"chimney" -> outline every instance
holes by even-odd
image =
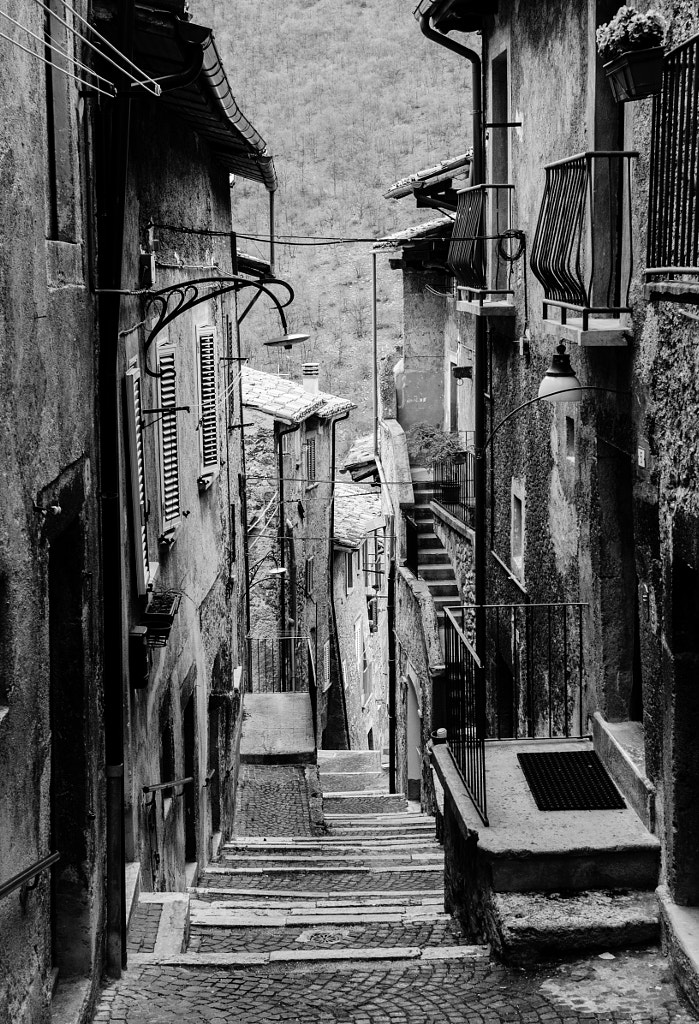
[[[303,374],[303,385],[305,390],[311,394],[317,394],[319,390],[319,363],[304,363],[302,368]]]

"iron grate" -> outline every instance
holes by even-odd
[[[576,751],[562,752],[543,752],[518,753],[517,757],[538,808],[543,811],[625,809],[625,803],[595,752],[591,751]]]

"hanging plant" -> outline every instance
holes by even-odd
[[[663,45],[666,29],[665,19],[653,8],[642,14],[632,7],[622,6],[611,21],[599,27],[596,34],[598,51],[604,64],[604,69],[617,103],[645,98],[660,92],[662,74]]]

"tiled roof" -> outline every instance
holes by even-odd
[[[375,460],[373,434],[368,434],[356,438],[349,451],[341,468],[341,472],[347,472],[356,466],[360,466]]]
[[[342,546],[357,548],[369,533],[386,524],[382,514],[380,493],[376,490],[338,482],[335,487],[334,514],[334,539]]]
[[[444,180],[463,179],[463,185],[469,177],[473,150],[469,151],[456,157],[447,159],[438,164],[417,172],[391,185],[384,194],[384,198],[402,198],[427,185],[434,185]]]
[[[376,249],[397,248],[404,244],[424,238],[428,239],[432,236],[450,238],[454,222],[452,218],[445,216],[415,226],[406,228],[378,240],[372,248]]]
[[[256,409],[286,423],[300,423],[312,415],[330,417],[342,412],[356,407],[353,402],[323,392],[311,393],[301,385],[291,380],[244,365],[242,371],[243,405]]]

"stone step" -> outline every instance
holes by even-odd
[[[360,898],[363,904],[380,905],[387,903],[394,905],[417,905],[437,902],[443,905],[444,897],[443,886],[438,884],[428,888],[423,887],[406,890],[362,890],[360,895],[342,890],[319,893],[315,890],[289,889],[279,889],[251,890],[244,887],[208,887],[203,884],[189,890],[195,898],[214,897],[216,902],[233,899],[239,903],[247,903],[267,905],[276,901],[289,901],[289,905],[298,905],[302,902],[309,902],[315,906],[354,905]]]
[[[225,854],[218,863],[222,866],[230,865],[238,869],[261,867],[265,870],[303,867],[312,870],[339,868],[350,869],[363,867],[380,866],[387,870],[399,865],[430,863],[443,863],[443,854],[442,850],[431,852],[424,851],[410,852],[391,851],[384,853],[368,851],[356,854],[342,854],[328,853],[316,854],[290,853],[277,854],[269,853]]]
[[[491,893],[491,913],[487,915],[494,924],[491,933],[493,948],[503,960],[525,966],[549,957],[558,958],[562,951],[579,954],[583,951],[617,949],[656,943],[659,935],[659,911],[655,893],[648,891],[609,890],[601,891],[590,890],[582,892],[538,893]]]
[[[453,571],[449,557],[443,546],[428,548],[421,546],[419,550],[418,563],[420,569],[427,566],[442,566],[449,567],[450,571]]]
[[[445,564],[425,563],[418,562],[419,574],[429,585],[433,582],[451,582],[455,583],[454,573],[450,561]]]
[[[337,772],[321,769],[320,777],[323,793],[327,794],[340,791],[373,790],[388,790],[388,775],[381,770],[369,772]]]
[[[403,794],[388,794],[378,793],[372,794],[365,792],[364,794],[358,793],[333,794],[324,798],[323,806],[326,815],[336,813],[345,814],[349,812],[363,814],[397,811],[407,807],[407,802]]]
[[[458,587],[455,581],[450,581],[439,582],[431,580],[426,580],[431,594],[435,599],[444,598],[449,598],[451,604],[459,604],[459,592]]]
[[[314,963],[316,971],[332,973],[338,962],[371,963],[380,967],[382,962],[389,963],[405,960],[423,962],[446,961],[467,961],[487,959],[489,951],[487,946],[458,946],[442,946],[421,948],[417,946],[361,949],[349,948],[328,948],[297,950],[276,950],[269,952],[189,953],[162,955],[151,953],[132,954],[128,961],[135,967],[139,966],[200,968],[228,968],[262,966],[281,963]]]
[[[448,914],[434,906],[422,907],[383,907],[367,909],[358,906],[332,909],[324,908],[312,910],[296,908],[284,913],[278,910],[246,907],[241,908],[217,903],[193,900],[190,907],[190,926],[224,928],[264,928],[315,927],[344,925],[399,924],[420,921],[443,921],[451,919]]]
[[[317,753],[318,764],[321,771],[328,770],[333,772],[352,771],[368,771],[381,770],[381,752],[366,750],[350,750],[319,749]]]

